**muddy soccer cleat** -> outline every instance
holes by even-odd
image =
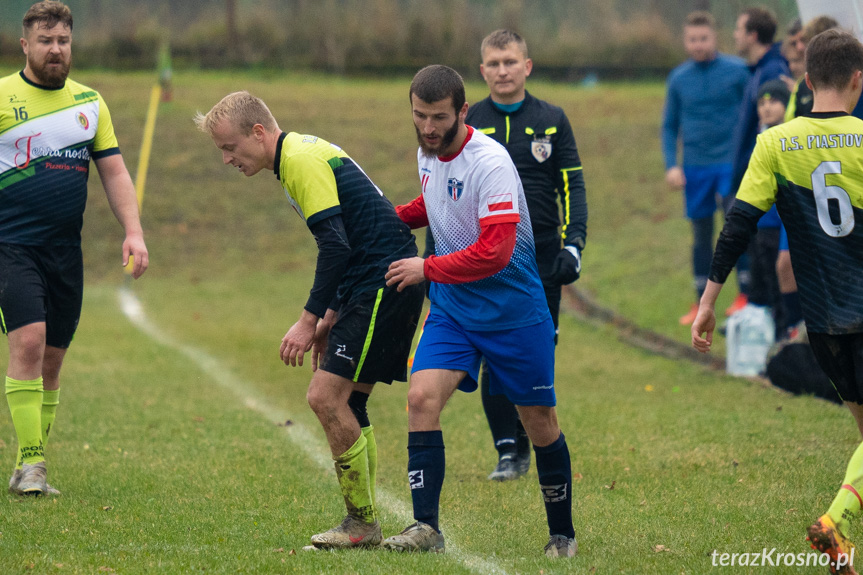
[[[348,515],[343,520],[340,525],[320,534],[312,535],[311,540],[312,545],[319,549],[326,549],[367,547],[378,546],[382,540],[382,533],[379,521],[369,524]]]
[[[16,467],[9,481],[9,492],[15,494],[19,494],[18,487],[21,478],[21,474],[22,470]]]
[[[428,524],[421,522],[416,522],[405,529],[399,534],[385,539],[382,545],[386,549],[397,551],[424,552],[443,553],[445,550],[445,544],[443,535]]]
[[[33,464],[23,464],[16,490],[17,493],[23,495],[32,495],[36,496],[48,494],[47,477],[47,470],[45,462],[43,461]]]
[[[814,550],[824,553],[830,557],[829,569],[833,575],[857,575],[851,562],[853,559],[854,545],[840,532],[831,518],[825,514],[809,527],[806,539]]]
[[[552,535],[544,549],[545,555],[552,558],[565,557],[573,557],[577,554],[578,546],[577,541],[573,538],[569,538],[563,535]]]

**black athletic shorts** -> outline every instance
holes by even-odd
[[[57,348],[68,348],[76,331],[81,313],[83,292],[83,264],[81,247],[75,246],[25,246],[0,243],[0,327],[5,334],[26,325],[41,322],[46,322],[46,344]]]
[[[863,333],[835,335],[809,332],[808,335],[811,347],[819,365],[832,382],[842,401],[863,404]]]
[[[407,381],[407,362],[411,349],[413,338],[420,318],[425,292],[425,284],[417,284],[398,292],[395,287],[387,287],[354,295],[339,308],[337,320],[329,336],[327,348],[320,365],[323,370],[356,382],[370,384],[381,382],[391,384],[393,380]]]

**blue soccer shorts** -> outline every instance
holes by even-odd
[[[783,223],[780,227],[780,232],[778,248],[779,251],[789,251],[789,246],[787,233]]]
[[[686,217],[690,219],[701,219],[713,216],[717,209],[717,203],[716,196],[726,197],[731,192],[732,174],[732,164],[709,164],[711,165],[684,166],[683,170],[686,181],[684,192]]]
[[[452,318],[432,309],[424,325],[424,330],[417,347],[411,373],[428,369],[460,370],[468,373],[459,385],[460,391],[469,392],[476,390],[481,360],[485,358],[490,374],[490,395],[503,394],[515,405],[528,406],[555,406],[554,377],[555,346],[554,341],[555,329],[551,317],[540,323],[520,328],[497,331],[466,331]]]

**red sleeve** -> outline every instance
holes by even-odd
[[[408,225],[412,229],[424,227],[429,225],[426,209],[423,196],[420,195],[410,203],[394,207],[399,218]]]
[[[462,250],[443,256],[429,256],[424,263],[424,275],[428,280],[438,283],[451,284],[472,282],[492,276],[503,269],[510,262],[516,242],[516,223],[482,223],[480,236],[475,243]]]

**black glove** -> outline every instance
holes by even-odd
[[[581,254],[579,249],[574,246],[565,246],[556,257],[552,267],[551,277],[558,283],[562,285],[566,285],[574,282],[580,277],[581,265]]]

